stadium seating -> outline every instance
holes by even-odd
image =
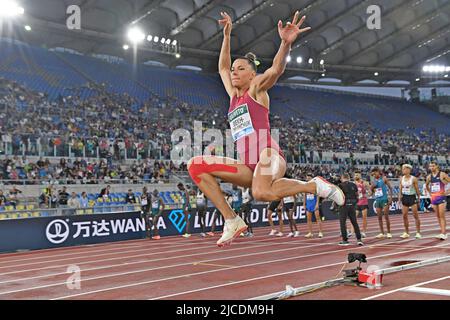
[[[120,94],[126,93],[142,103],[147,100],[154,94],[164,97],[169,95],[189,104],[207,107],[215,106],[221,108],[225,113],[229,102],[219,78],[215,75],[205,75],[197,72],[140,65],[136,68],[127,63],[109,63],[97,58],[68,53],[54,52],[24,44],[7,42],[3,40],[0,55],[0,76],[24,84],[31,89],[47,93],[52,100],[61,95],[71,94],[70,88],[84,86],[88,81],[106,85],[109,91]],[[450,132],[447,118],[420,105],[397,99],[361,96],[345,93],[327,92],[304,88],[300,89],[283,86],[276,86],[271,90],[272,112],[286,119],[300,115],[306,119],[322,122],[334,122],[341,121],[348,122],[357,121],[363,123],[367,121],[377,128],[383,130],[411,127],[418,129],[431,124],[438,130],[446,133]],[[88,97],[93,93],[86,87],[83,97]]]

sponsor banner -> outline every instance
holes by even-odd
[[[178,209],[176,210],[169,210],[165,211],[158,221],[157,225],[160,236],[183,234],[185,232],[186,224],[183,211]],[[254,227],[263,227],[269,225],[267,215],[267,205],[259,204],[253,206],[250,216],[250,221]],[[213,216],[214,208],[209,207],[206,211],[205,220],[205,231],[210,232],[214,217],[216,220],[216,231],[221,231],[223,226],[223,220],[222,216],[216,217]],[[189,220],[190,224],[189,233],[197,233],[201,232],[201,228],[198,215],[195,208],[189,212]],[[326,220],[331,220],[338,219],[338,213],[334,211],[330,210],[331,202],[325,200],[322,204],[321,216]],[[306,213],[302,204],[298,204],[294,211],[293,217],[297,223],[306,223]],[[389,209],[390,214],[401,214],[401,203],[394,199]],[[368,216],[372,216],[376,215],[373,199],[369,199],[368,212]],[[283,211],[283,218],[284,222],[288,227],[288,221],[287,212]],[[278,215],[273,214],[273,221],[278,226]],[[313,214],[313,222],[315,218]]]
[[[128,212],[126,213],[102,214],[54,217],[29,218],[25,219],[4,220],[0,221],[0,252],[10,251],[39,249],[89,244],[136,239],[144,237],[146,228],[145,219],[141,218],[140,212]]]
[[[0,221],[0,252],[41,249],[128,240],[144,238],[147,236],[147,224],[140,212],[126,212],[121,213],[82,215],[3,220]],[[185,233],[186,223],[183,210],[178,209],[165,210],[155,225],[161,236],[178,235]],[[267,211],[267,205],[254,205],[250,214],[250,221],[254,227],[268,226]],[[208,208],[205,217],[205,231],[210,231],[214,219],[216,219],[216,231],[221,231],[224,221],[221,215],[213,216],[214,208]],[[189,215],[190,233],[200,233],[201,229],[197,212],[194,208]],[[330,210],[331,202],[322,202],[322,215],[325,220],[331,220],[338,219],[338,214]],[[306,223],[306,214],[302,205],[298,204],[294,211],[293,217],[297,223]],[[397,214],[401,212],[401,205],[398,201],[394,200],[390,207],[390,214]],[[368,216],[374,216],[375,212],[372,199],[370,199]],[[283,221],[288,224],[287,214],[283,209]],[[273,222],[278,225],[278,215],[273,214]]]

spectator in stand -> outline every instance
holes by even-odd
[[[98,196],[104,199],[107,199],[109,197],[110,191],[110,187],[111,189],[110,185],[107,185],[105,188],[101,189],[100,196]]]
[[[68,207],[74,209],[76,209],[81,208],[81,204],[76,193],[74,192],[73,191],[70,198],[67,202]]]
[[[126,199],[126,203],[128,203],[132,204],[136,203],[135,195],[134,194],[132,190],[130,189],[129,188]]]
[[[46,194],[48,193],[43,192],[39,197],[39,208],[50,208],[50,200],[48,195]]]
[[[80,206],[81,208],[85,208],[89,207],[89,201],[87,195],[87,193],[86,192],[82,192],[80,200]]]
[[[22,191],[16,188],[16,186],[12,186],[14,187],[9,191],[9,201],[8,199],[9,204],[13,206],[15,210],[19,202],[18,197],[19,194],[22,194]]]
[[[7,199],[4,195],[2,190],[0,190],[0,206],[4,206],[6,204],[7,200]]]
[[[66,206],[68,205],[69,193],[68,194],[67,189],[64,185],[62,189],[58,194],[59,200],[59,205],[62,206]]]

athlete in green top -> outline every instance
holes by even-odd
[[[372,192],[375,198],[375,207],[378,218],[381,233],[375,237],[380,239],[385,237],[392,238],[389,216],[389,207],[392,202],[392,187],[389,181],[386,177],[382,175],[379,168],[375,168],[371,170],[371,175],[374,179],[371,185]],[[383,220],[383,212],[385,217],[387,229],[387,234],[384,233]],[[389,190],[389,197],[388,194],[388,188]]]

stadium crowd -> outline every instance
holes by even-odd
[[[190,105],[172,96],[163,97],[153,94],[149,100],[141,103],[127,94],[117,94],[109,92],[106,85],[89,84],[85,87],[71,88],[67,89],[67,95],[54,101],[49,101],[45,94],[34,92],[15,82],[0,78],[0,133],[1,137],[0,154],[8,153],[15,155],[69,156],[69,145],[73,156],[84,157],[105,158],[110,165],[113,160],[134,159],[170,159],[171,136],[175,129],[183,128],[190,131],[192,137],[194,120],[201,121],[205,127],[218,129],[224,132],[228,127],[225,109],[213,106],[207,110],[202,107]],[[450,148],[450,140],[448,135],[436,132],[432,129],[419,131],[412,128],[401,130],[380,131],[367,123],[320,123],[300,117],[286,120],[275,114],[271,116],[272,129],[279,129],[281,146],[292,161],[308,163],[306,151],[360,152],[378,150],[390,154],[392,164],[404,154],[419,154],[419,164],[427,162],[426,157],[441,155],[447,156]],[[85,99],[81,98],[86,89],[91,97]]]

